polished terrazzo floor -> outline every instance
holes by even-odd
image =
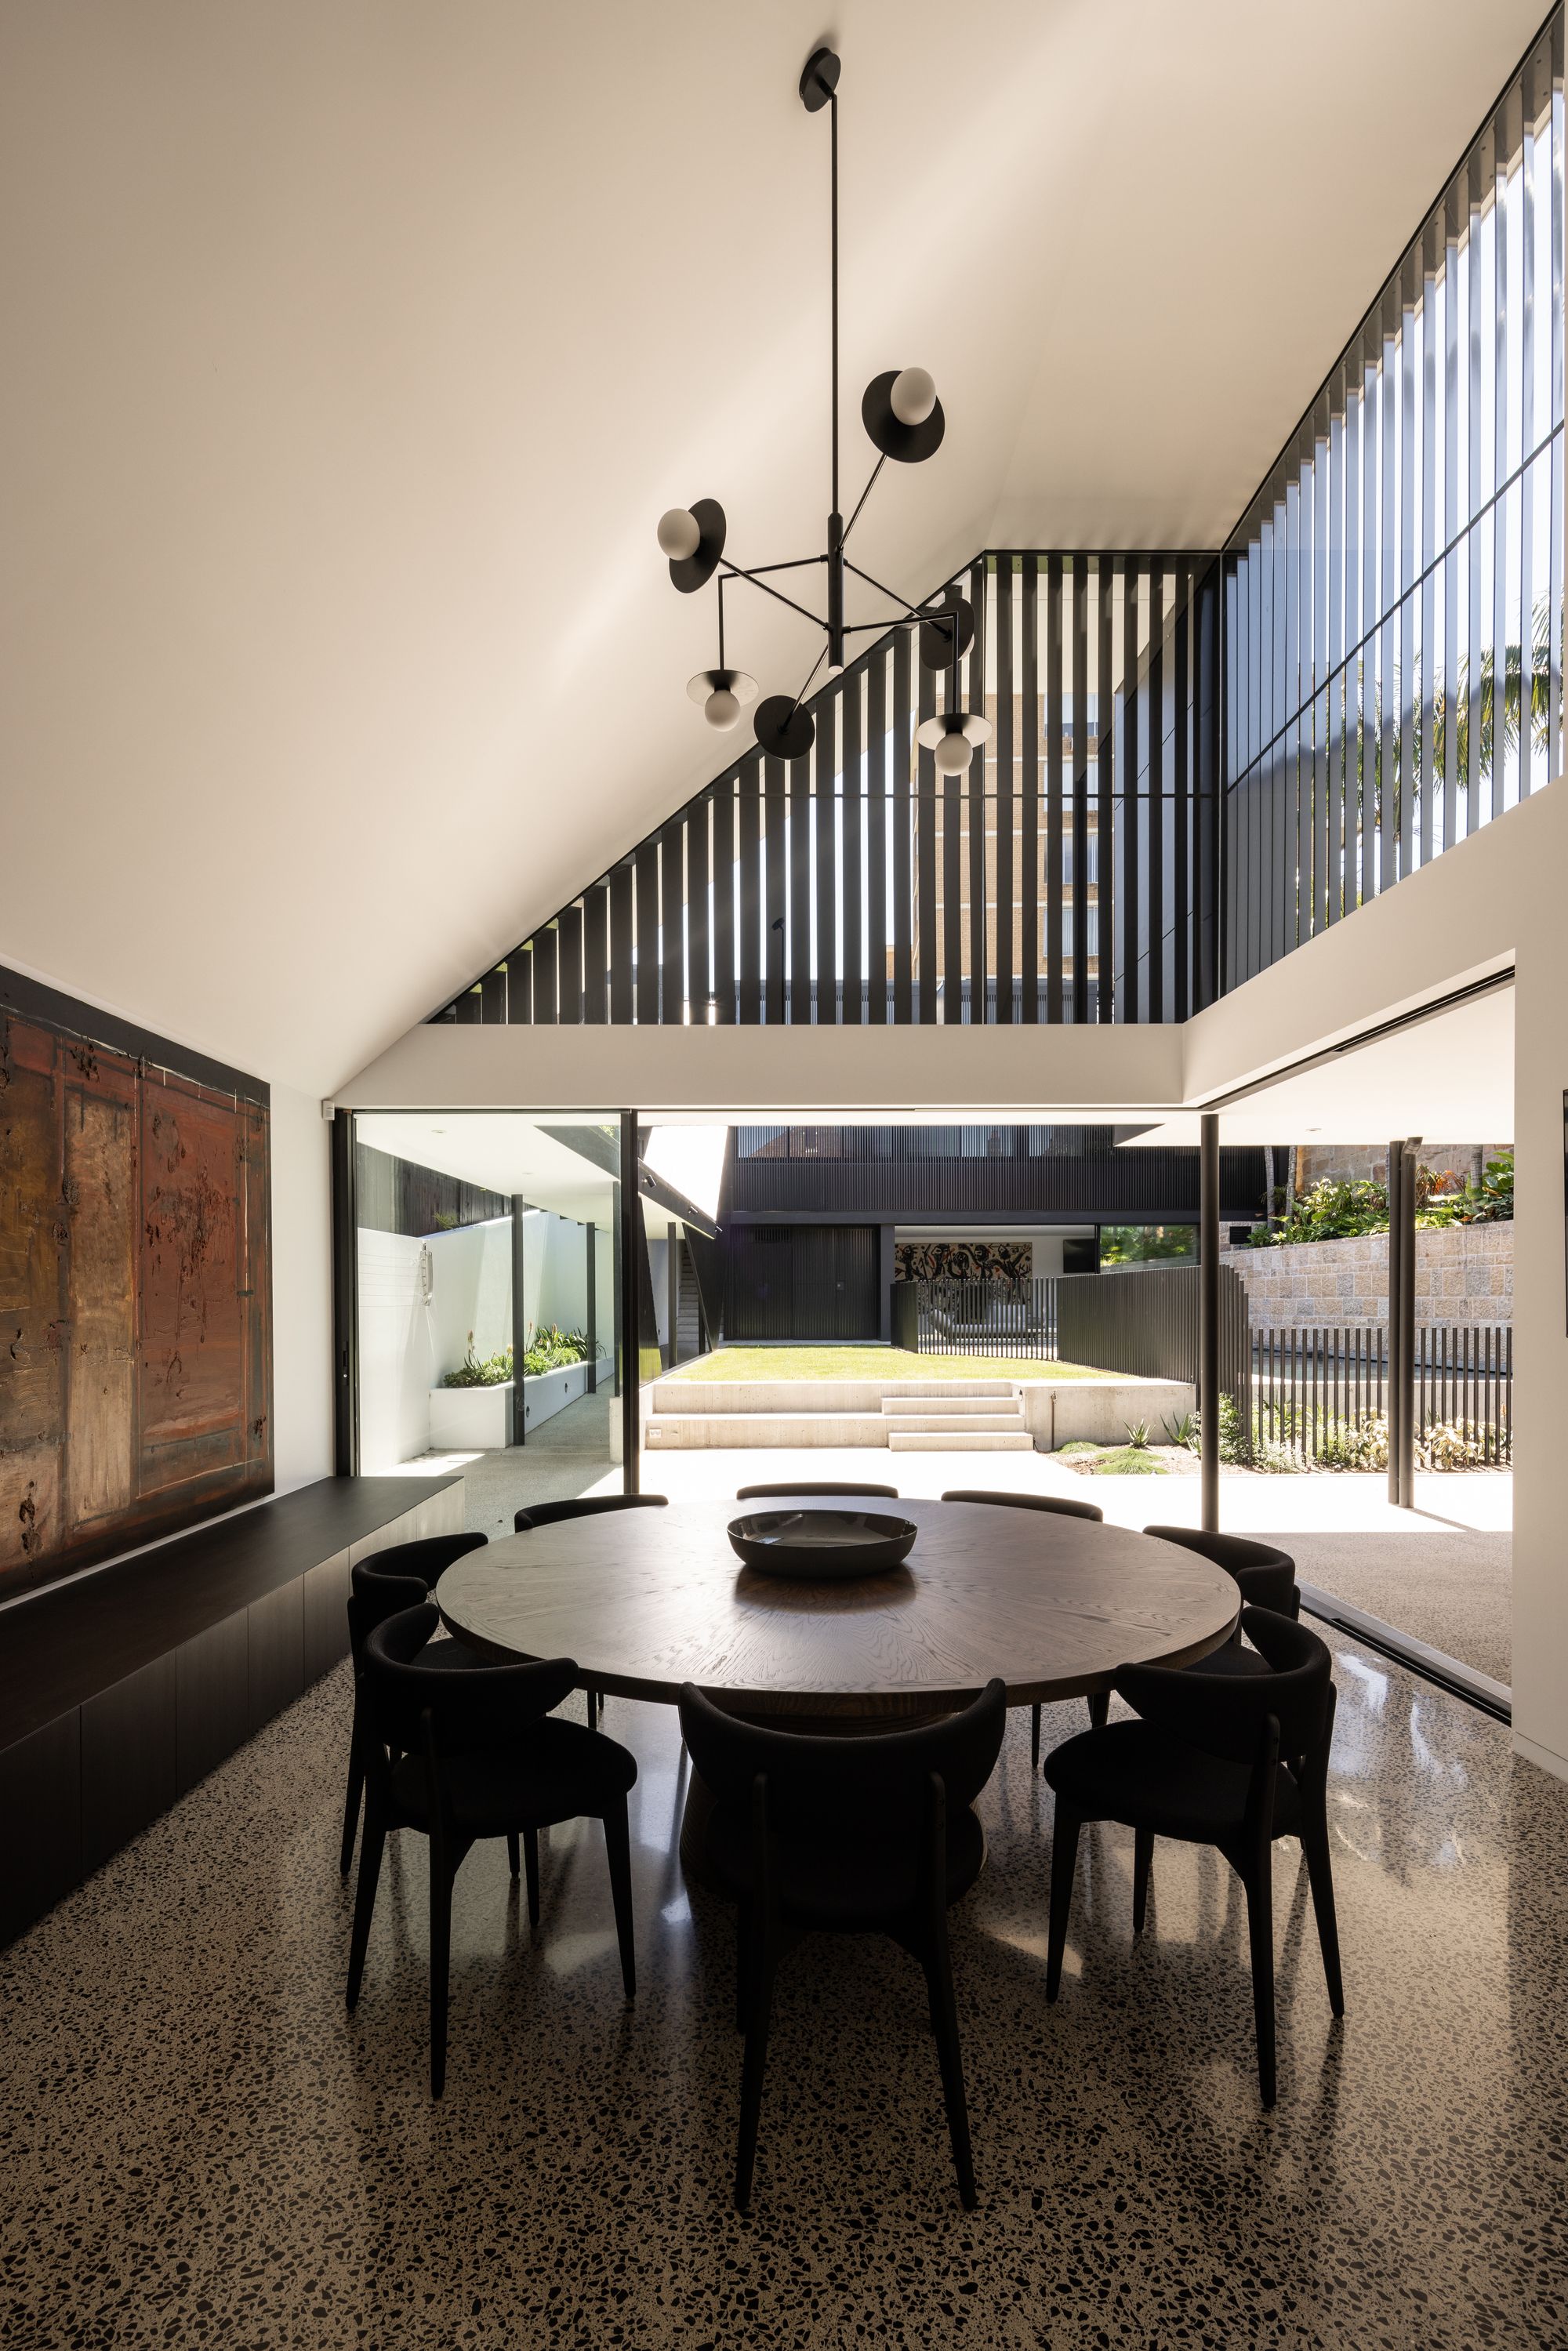
[[[0,2338],[17,2346],[1568,2346],[1568,1790],[1512,1759],[1500,1726],[1345,1646],[1331,1805],[1350,2013],[1332,2026],[1295,1847],[1276,1849],[1282,2086],[1273,2115],[1256,2105],[1241,1904],[1215,1857],[1159,1847],[1149,1936],[1130,1940],[1130,1837],[1113,1829],[1086,1836],[1063,1996],[1054,2011],[1041,1998],[1051,1798],[1028,1770],[1028,1715],[1018,1716],[985,1799],[991,1864],[956,1920],[955,1950],[982,2206],[957,2205],[917,1970],[888,1945],[811,1943],[788,1961],[780,1980],[752,2217],[728,2203],[738,2075],[727,1921],[685,1892],[674,1852],[680,1793],[674,1718],[616,1700],[607,1722],[640,1756],[633,1823],[641,1988],[633,2008],[622,2001],[599,1831],[556,1832],[546,1864],[543,1927],[531,1937],[498,1848],[472,1855],[458,1883],[450,2087],[438,2107],[424,2090],[423,1846],[409,1836],[383,1885],[364,1999],[351,2021],[340,2004],[349,1907],[334,1862],[349,1696],[343,1673],[320,1686],[0,1959],[5,2098],[0,2112]],[[1076,1706],[1048,1714],[1048,1736],[1081,1727]]]

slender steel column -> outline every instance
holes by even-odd
[[[1420,1137],[1407,1139],[1403,1145],[1399,1238],[1402,1392],[1400,1416],[1399,1475],[1400,1490],[1396,1499],[1401,1508],[1414,1509],[1416,1427],[1416,1222],[1418,1201],[1416,1176]]]
[[[642,1207],[638,1186],[636,1113],[623,1110],[620,1115],[619,1251],[620,1263],[618,1352],[620,1355],[623,1491],[632,1495],[640,1491],[640,1290],[638,1248]]]
[[[1220,1276],[1219,1208],[1219,1122],[1217,1115],[1205,1113],[1200,1123],[1198,1401],[1200,1416],[1201,1528],[1218,1532],[1219,1525],[1220,1414],[1219,1374]]]
[[[1405,1156],[1403,1139],[1391,1141],[1387,1147],[1386,1186],[1389,1215],[1386,1257],[1388,1388],[1386,1409],[1388,1437],[1387,1496],[1390,1505],[1397,1507],[1402,1503],[1402,1416],[1406,1393],[1406,1381],[1403,1361],[1404,1316],[1402,1307],[1403,1253],[1399,1241],[1403,1220],[1402,1209]]]
[[[584,1228],[586,1248],[585,1263],[585,1332],[589,1349],[587,1389],[590,1394],[597,1393],[600,1382],[598,1344],[597,1265],[597,1227],[591,1215]]]
[[[336,1109],[333,1118],[330,1161],[331,1192],[334,1449],[336,1475],[351,1476],[358,1474],[358,1392],[357,1238],[354,1141],[351,1113]]]
[[[524,1361],[527,1346],[527,1319],[525,1234],[526,1197],[520,1194],[511,1195],[511,1319],[514,1364],[512,1444],[521,1447],[526,1441],[526,1407],[524,1384]]]

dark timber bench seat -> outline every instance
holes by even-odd
[[[350,1565],[392,1543],[462,1529],[463,1480],[388,1477],[326,1479],[0,1610],[0,1946],[16,1938],[347,1654],[346,1606]]]

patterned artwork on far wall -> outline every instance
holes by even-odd
[[[920,1241],[895,1243],[895,1278],[904,1281],[944,1280],[993,1281],[1016,1285],[1032,1279],[1032,1244],[1029,1242]]]

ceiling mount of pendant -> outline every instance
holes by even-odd
[[[728,728],[758,689],[726,663],[724,590],[741,580],[789,608],[823,634],[826,643],[796,695],[771,695],[758,702],[754,715],[758,744],[771,758],[800,758],[815,740],[815,724],[804,700],[821,668],[842,669],[850,652],[847,639],[905,627],[917,630],[924,665],[949,674],[949,719],[969,723],[959,708],[959,659],[975,639],[974,611],[954,586],[938,604],[915,605],[849,560],[846,545],[885,463],[921,464],[936,454],[945,439],[946,419],[932,376],[918,365],[884,371],[867,385],[861,404],[862,422],[877,460],[846,523],[840,496],[838,118],[839,57],[825,45],[810,53],[799,77],[799,96],[809,115],[828,111],[830,134],[831,311],[830,379],[831,477],[825,551],[744,569],[725,555],[727,527],[723,507],[711,498],[667,510],[657,526],[673,586],[689,595],[717,575],[717,662],[692,680],[687,689],[714,726]],[[779,585],[779,574],[823,568],[825,612],[818,611]],[[860,622],[846,619],[846,596],[852,578],[896,610]]]

